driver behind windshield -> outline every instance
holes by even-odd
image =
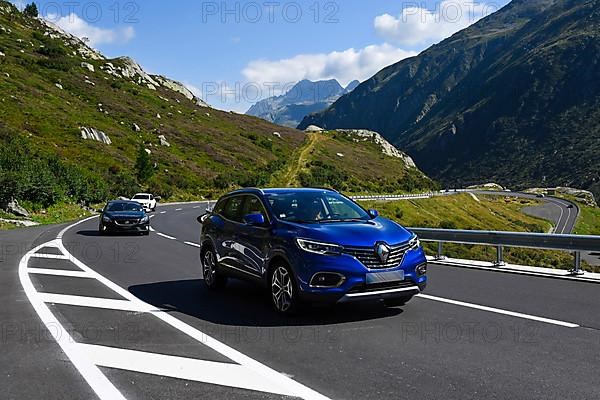
[[[304,199],[298,202],[298,219],[308,221],[315,221],[322,220],[325,216],[322,203],[319,197],[314,197],[310,198]]]

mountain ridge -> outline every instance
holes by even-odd
[[[349,93],[357,87],[359,83],[357,80],[350,82],[345,88],[335,79],[316,81],[312,81],[305,79],[295,84],[292,88],[282,95],[271,97],[260,101],[250,107],[246,114],[258,117],[274,123],[292,128],[296,128],[305,116],[324,109],[333,103],[342,96]]]
[[[545,184],[581,187],[599,193],[600,167],[595,156],[600,138],[598,119],[599,92],[600,14],[598,1],[546,0],[527,1],[515,0],[500,10],[413,57],[387,67],[362,84],[350,94],[341,98],[328,109],[305,118],[298,128],[317,125],[327,129],[344,128],[371,129],[380,132],[395,145],[407,152],[426,173],[448,185],[466,186],[484,181],[497,181],[506,186],[527,187]]]

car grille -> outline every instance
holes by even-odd
[[[116,220],[114,221],[117,225],[122,226],[128,226],[135,225],[139,223],[139,220],[137,219],[124,219],[120,220]]]
[[[367,285],[363,284],[357,285],[351,288],[348,293],[365,293],[382,290],[395,289],[405,288],[417,286],[413,281],[409,280],[393,282],[382,283]]]
[[[351,255],[357,259],[368,268],[373,269],[380,269],[393,268],[399,266],[402,262],[406,253],[409,249],[409,243],[405,243],[403,244],[394,246],[390,246],[390,253],[386,263],[382,263],[376,252],[375,247],[344,247],[344,253]]]

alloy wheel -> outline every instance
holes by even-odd
[[[204,255],[203,264],[203,276],[206,284],[210,287],[214,285],[216,276],[216,269],[215,256],[211,250],[207,250]]]
[[[292,279],[288,271],[285,267],[281,266],[276,268],[272,275],[271,283],[272,295],[274,304],[278,311],[283,312],[289,311],[292,306],[293,296],[293,286]]]

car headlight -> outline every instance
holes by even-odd
[[[106,223],[110,223],[111,221],[111,219],[109,217],[105,216],[103,216],[102,219],[102,221]]]
[[[421,246],[421,244],[419,239],[416,235],[412,237],[409,242],[409,246],[410,250],[416,250],[420,248]]]
[[[140,223],[145,223],[149,222],[150,219],[149,216],[147,216],[147,215],[143,217],[140,221]]]
[[[297,244],[302,250],[313,253],[324,255],[340,255],[342,251],[342,247],[338,245],[313,241],[302,239],[296,239]]]

